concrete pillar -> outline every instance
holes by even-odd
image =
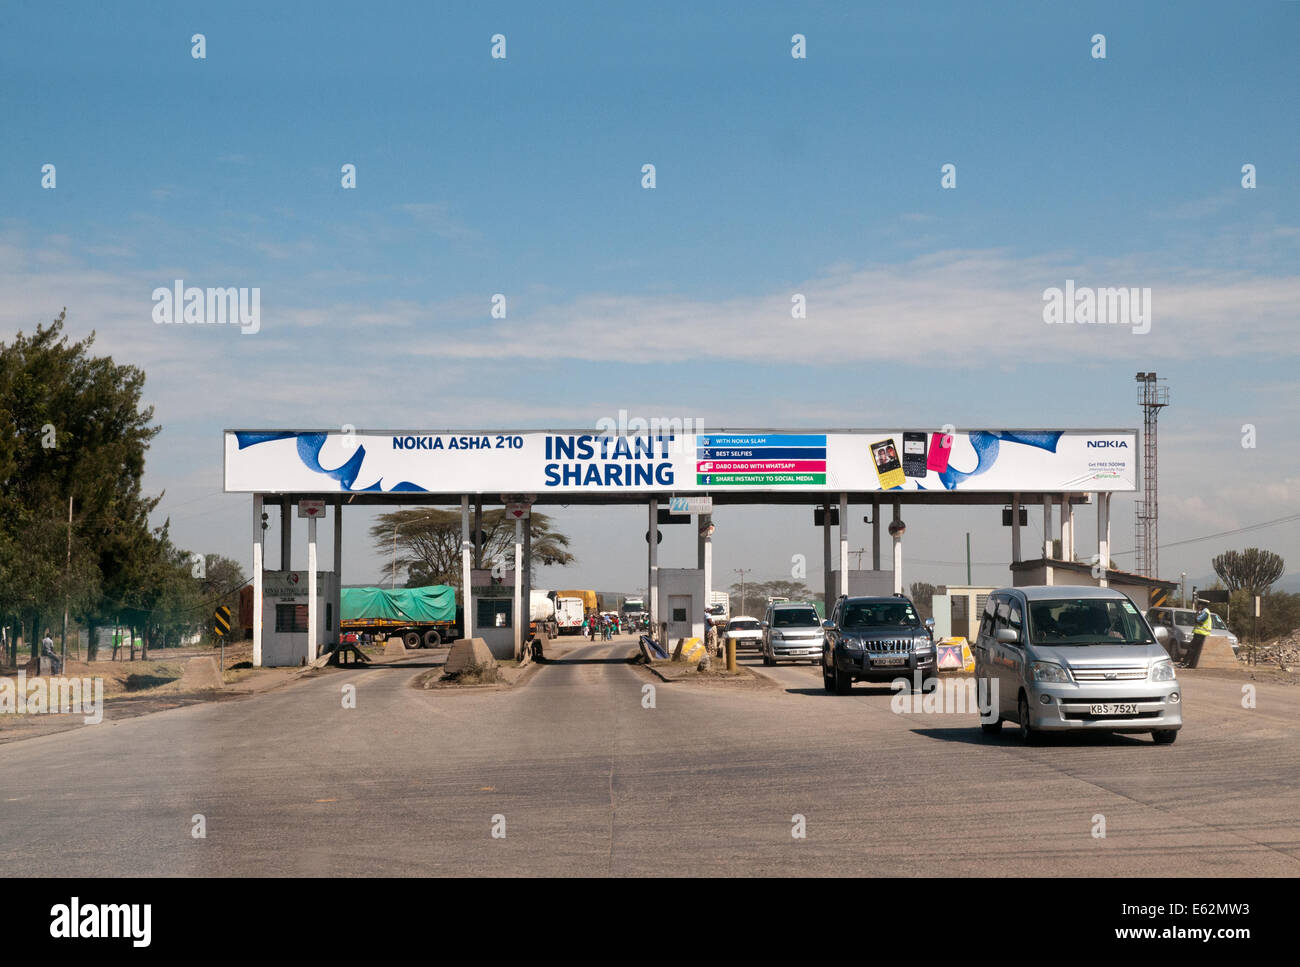
[[[902,570],[902,533],[893,536],[893,561],[894,583],[894,593],[898,594],[905,593]],[[893,505],[893,514],[892,521],[901,521],[901,502],[895,501]]]
[[[523,520],[516,518],[515,522],[514,549],[513,627],[514,653],[517,661],[522,654],[523,629],[525,625],[526,619],[521,603],[522,581],[522,537]]]
[[[320,634],[318,597],[316,593],[318,568],[317,553],[317,519],[313,516],[308,519],[308,573],[307,577],[308,601],[308,662],[313,661],[317,656],[317,650]]]
[[[711,604],[712,583],[712,537],[707,533],[712,521],[711,515],[700,514],[698,518],[700,531],[703,532],[699,538],[699,567],[703,573],[704,603],[705,609]]]
[[[474,506],[473,529],[473,560],[472,567],[481,569],[483,565],[481,540],[482,528],[482,496],[476,496]]]
[[[262,667],[263,621],[263,580],[265,532],[262,527],[263,497],[256,493],[253,498],[253,550],[252,561],[253,617],[253,667]]]
[[[1067,527],[1063,540],[1069,545],[1066,554],[1066,559],[1072,561],[1076,559],[1076,539],[1077,529],[1075,523],[1074,505],[1066,495],[1066,521],[1063,527]]]
[[[462,496],[461,503],[462,567],[462,598],[463,616],[461,634],[466,638],[474,637],[474,608],[472,588],[472,572],[476,551],[475,543],[471,543],[470,530],[469,496]]]
[[[848,595],[848,589],[848,497],[847,492],[841,492],[840,497],[839,522],[840,552],[839,557],[840,579],[839,595]]]
[[[1019,563],[1022,559],[1021,553],[1020,514],[1020,494],[1014,494],[1012,504],[1012,563]]]
[[[532,592],[531,578],[531,506],[529,520],[524,522],[523,531],[523,538],[521,599],[523,603],[523,633],[525,644],[529,638],[528,632],[531,619],[531,596]]]
[[[292,502],[290,494],[281,495],[280,539],[281,543],[280,558],[280,570],[285,571],[292,570],[291,561],[292,515]]]
[[[657,532],[658,498],[652,498],[649,502],[649,528],[647,533],[648,553],[648,604],[650,616],[650,633],[655,640],[659,640],[658,574],[657,541]]]
[[[823,556],[824,574],[823,587],[825,606],[825,619],[830,620],[831,606],[835,598],[832,580],[831,523],[831,506],[829,502],[822,505],[823,509]]]
[[[1060,523],[1059,528],[1061,548],[1061,559],[1068,561],[1073,560],[1071,544],[1070,499],[1068,494],[1062,494],[1060,501]]]
[[[1110,529],[1109,512],[1110,494],[1098,492],[1097,501],[1098,575],[1099,587],[1108,587],[1108,571],[1110,559]]]
[[[326,628],[327,632],[334,631],[334,640],[338,641],[341,636],[341,598],[342,584],[341,577],[342,555],[342,499],[340,495],[335,501],[333,548],[333,569],[335,577],[335,588],[332,596],[333,624],[333,629]]]
[[[873,499],[872,504],[872,569],[878,572],[881,568],[881,550],[880,511],[880,504],[878,499]]]
[[[1043,560],[1048,560],[1052,558],[1053,516],[1052,510],[1053,500],[1050,495],[1045,494],[1042,501],[1043,507]]]

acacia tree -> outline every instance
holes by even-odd
[[[410,509],[381,514],[369,530],[377,553],[390,559],[390,567],[398,574],[407,574],[405,585],[411,587],[444,584],[459,588],[462,582],[461,563],[461,520],[459,511],[428,509]],[[570,542],[568,536],[554,529],[551,516],[533,511],[527,521],[531,534],[532,566],[568,565],[577,559],[568,549]],[[513,567],[514,518],[507,518],[503,509],[485,511],[482,516],[483,546],[483,567]]]
[[[1275,553],[1255,548],[1249,548],[1243,551],[1229,551],[1214,558],[1212,564],[1216,573],[1230,591],[1247,590],[1252,594],[1261,594],[1279,579],[1285,571],[1285,560]]]

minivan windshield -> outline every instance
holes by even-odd
[[[743,620],[732,620],[728,625],[728,630],[758,630],[759,626],[757,621],[752,619],[747,619]]]
[[[811,608],[784,608],[773,611],[772,627],[782,627],[820,625],[820,619],[815,610]]]
[[[1150,633],[1133,604],[1126,600],[1084,598],[1029,601],[1030,639],[1033,644],[1046,646],[1109,645],[1144,645],[1153,643]]]
[[[910,602],[898,601],[848,603],[845,607],[842,623],[844,628],[870,628],[888,626],[914,626],[920,624],[915,611]]]

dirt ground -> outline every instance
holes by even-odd
[[[92,662],[69,660],[63,671],[63,677],[101,679],[103,683],[103,721],[114,721],[200,702],[228,700],[281,685],[298,677],[303,670],[296,668],[271,668],[253,669],[251,643],[241,642],[226,649],[224,681],[227,687],[224,691],[182,692],[180,679],[185,663],[195,656],[220,657],[220,650],[203,647],[153,650],[148,661],[100,660]],[[0,714],[0,743],[81,727],[86,724],[81,713],[65,714]],[[0,666],[0,677],[16,681],[17,669]],[[30,689],[33,678],[26,678]]]

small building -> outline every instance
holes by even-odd
[[[1093,564],[1047,558],[1011,563],[1013,586],[1055,585],[1066,586],[1096,586],[1102,581],[1093,574]],[[1141,611],[1145,611],[1152,606],[1151,597],[1153,592],[1162,590],[1167,594],[1177,587],[1177,583],[1114,569],[1106,569],[1105,584],[1129,596]]]

